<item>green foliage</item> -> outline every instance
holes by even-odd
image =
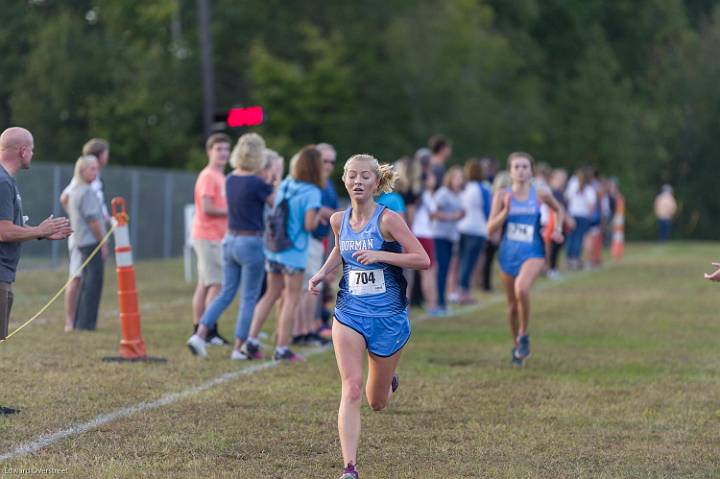
[[[236,105],[262,104],[268,117],[259,129],[270,145],[288,157],[304,144],[326,141],[336,145],[341,159],[363,150],[389,162],[424,145],[431,134],[441,132],[453,139],[456,164],[468,157],[491,154],[503,160],[511,150],[529,150],[540,160],[570,169],[593,162],[605,174],[618,176],[629,204],[628,221],[631,237],[649,236],[653,228],[652,198],[663,181],[676,185],[681,210],[679,234],[705,238],[718,236],[719,202],[710,197],[712,175],[697,174],[711,169],[719,152],[715,137],[720,113],[718,52],[720,23],[718,0],[578,1],[552,0],[431,0],[305,1],[263,0],[211,0],[217,112]],[[0,49],[0,126],[23,124],[35,133],[39,159],[73,162],[86,138],[103,135],[112,142],[112,162],[197,169],[204,164],[196,0],[37,0],[7,3],[0,11]]]
[[[350,126],[352,121],[352,95],[348,88],[352,73],[338,32],[329,38],[323,38],[317,28],[305,23],[300,27],[303,39],[301,45],[302,60],[294,62],[273,56],[260,40],[250,46],[251,69],[250,74],[253,86],[251,98],[254,103],[262,105],[268,111],[269,121],[259,130],[270,144],[289,155],[296,146],[320,141],[324,138],[331,138],[333,129]]]
[[[720,81],[720,59],[717,53],[720,46],[720,8],[715,11],[714,22],[709,22],[696,34],[691,34],[665,56],[654,72],[658,87],[652,91],[660,120],[654,128],[662,141],[663,155],[656,175],[660,181],[671,182],[677,187],[677,195],[680,199],[682,233],[688,236],[711,237],[718,235],[717,219],[720,214],[720,201],[714,193],[714,171],[716,159],[720,156],[720,147],[715,136],[718,130],[720,114],[720,92],[717,87]]]
[[[22,69],[15,79],[9,101],[12,112],[12,122],[28,126],[35,134],[39,158],[57,161],[74,161],[83,143],[91,136],[106,137],[111,143],[114,157],[123,163],[153,166],[182,166],[195,142],[201,144],[199,134],[193,133],[198,95],[193,73],[171,53],[169,35],[164,27],[158,28],[163,22],[169,25],[175,2],[168,0],[148,5],[143,2],[99,2],[99,6],[80,8],[57,8],[57,11],[32,12],[42,19],[33,36]]]

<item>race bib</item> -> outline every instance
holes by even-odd
[[[507,228],[507,238],[512,241],[527,243],[533,243],[534,225],[512,223],[508,223]]]
[[[386,290],[384,277],[384,273],[382,269],[376,269],[372,270],[350,270],[348,275],[349,289],[350,294],[359,296],[374,295],[384,293]]]

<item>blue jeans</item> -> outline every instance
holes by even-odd
[[[459,243],[460,269],[459,273],[460,277],[460,286],[464,292],[469,292],[471,277],[481,253],[485,246],[487,237],[467,234],[461,234]]]
[[[666,220],[658,219],[659,235],[659,241],[662,242],[669,240],[671,228],[672,220]]]
[[[445,300],[447,278],[450,264],[452,258],[453,242],[447,239],[435,238],[434,240],[435,252],[437,263],[437,277],[438,299],[438,307],[446,307],[446,298]]]
[[[264,257],[262,237],[248,236],[233,236],[227,235],[223,241],[224,278],[221,291],[208,307],[201,320],[202,324],[211,329],[217,322],[220,316],[231,304],[239,288],[241,289],[240,300],[235,332],[235,337],[244,341],[247,337],[251,325],[253,314],[259,295],[263,278]]]
[[[583,240],[590,226],[590,218],[575,216],[574,219],[576,223],[575,229],[569,234],[566,242],[567,252],[567,259],[579,259],[581,255],[583,243]]]

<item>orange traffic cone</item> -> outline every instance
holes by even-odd
[[[622,259],[624,252],[624,228],[625,202],[624,197],[618,193],[616,199],[616,207],[615,214],[613,218],[613,231],[611,249],[612,256],[616,260]]]
[[[140,318],[131,245],[129,239],[128,220],[124,197],[114,197],[111,204],[115,227],[114,235],[115,239],[116,268],[118,281],[118,295],[122,337],[119,347],[120,358],[104,358],[105,360],[128,361],[166,361],[162,358],[151,358],[147,356],[144,341],[141,333]]]

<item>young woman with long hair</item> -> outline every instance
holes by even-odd
[[[352,156],[344,166],[343,180],[351,201],[350,207],[344,211],[333,214],[330,221],[335,237],[335,247],[319,272],[309,280],[309,292],[320,294],[319,285],[342,264],[343,274],[339,287],[332,330],[333,343],[342,383],[338,422],[344,469],[341,479],[357,479],[356,458],[360,435],[360,412],[365,355],[368,359],[368,375],[365,391],[369,405],[376,411],[384,409],[399,384],[395,372],[402,349],[409,339],[410,331],[406,294],[406,283],[402,269],[427,269],[430,265],[430,259],[401,216],[376,203],[375,195],[392,190],[397,174],[390,165],[380,165],[374,157],[364,154]]]
[[[545,264],[544,244],[540,228],[540,205],[545,202],[557,215],[557,222],[551,237],[555,241],[562,242],[563,209],[547,187],[537,187],[532,184],[533,168],[534,160],[528,153],[516,152],[508,157],[508,169],[512,182],[512,187],[496,192],[488,225],[489,234],[502,228],[502,234],[499,249],[499,261],[502,282],[506,293],[508,305],[508,319],[513,339],[512,360],[513,365],[522,366],[530,353],[530,343],[528,329],[530,310],[529,291],[535,280],[542,271]]]
[[[596,207],[597,199],[597,193],[592,184],[588,168],[584,167],[577,170],[574,176],[568,183],[565,194],[567,199],[568,207],[568,213],[573,219],[575,226],[569,234],[567,241],[567,262],[569,270],[578,270],[583,268],[582,255],[583,245],[584,239],[590,227],[592,214]]]
[[[291,162],[290,175],[277,188],[274,201],[276,208],[283,200],[287,200],[288,214],[286,225],[288,237],[292,239],[291,246],[283,251],[272,251],[266,247],[265,252],[267,279],[267,290],[255,307],[247,341],[242,346],[240,352],[249,359],[259,359],[263,357],[258,337],[274,304],[282,298],[282,306],[277,317],[277,342],[273,359],[277,361],[299,362],[306,360],[289,349],[293,323],[297,315],[305,270],[308,257],[307,252],[310,234],[323,220],[327,221],[327,212],[321,208],[321,187],[323,186],[321,153],[312,144],[300,150]]]
[[[450,276],[454,250],[460,236],[458,229],[458,223],[466,214],[461,197],[461,193],[464,186],[463,170],[457,166],[453,166],[445,174],[442,187],[435,192],[434,197],[436,208],[432,216],[433,220],[432,226],[433,230],[434,247],[437,263],[437,283],[439,315],[448,315],[450,311],[446,302],[448,278]]]

